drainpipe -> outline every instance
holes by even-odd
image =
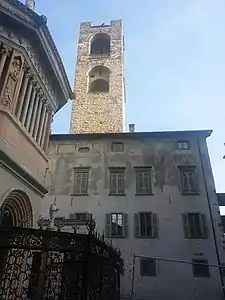
[[[204,166],[202,158],[202,156],[200,148],[199,140],[198,139],[197,143],[200,160],[202,172],[203,174],[203,180],[206,193],[206,196],[209,210],[210,220],[212,228],[214,242],[215,246],[217,261],[219,266],[221,266],[221,264],[219,254],[218,245],[216,237],[216,233],[214,224],[213,219],[212,211],[211,206],[208,189],[205,173]],[[224,298],[225,300],[224,278],[223,280],[222,268],[219,268],[221,282],[223,291]]]

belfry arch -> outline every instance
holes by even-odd
[[[33,217],[32,206],[29,198],[27,194],[23,191],[19,189],[16,189],[9,191],[5,196],[2,203],[0,208],[1,212],[1,221],[2,225],[17,227],[33,227]]]
[[[109,91],[110,71],[108,67],[100,65],[94,67],[89,71],[88,78],[88,88],[89,92],[93,93],[100,92],[109,92]]]

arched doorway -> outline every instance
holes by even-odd
[[[25,192],[21,190],[16,189],[10,191],[6,194],[0,207],[0,226],[7,227],[32,227],[33,223],[33,219],[32,208],[29,198]],[[4,273],[5,267],[7,260],[9,249],[0,249],[0,280]]]
[[[32,227],[33,225],[33,216],[31,203],[28,196],[27,195],[24,191],[17,189],[9,191],[4,199],[0,209],[1,216],[0,225],[6,226],[21,227]]]

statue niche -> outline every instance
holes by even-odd
[[[3,105],[8,108],[11,108],[17,89],[18,82],[21,74],[23,62],[21,56],[14,56],[12,59],[11,66],[10,64],[9,70],[8,77],[6,82],[4,94],[2,102]]]

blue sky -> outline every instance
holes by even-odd
[[[213,129],[213,134],[208,140],[209,150],[218,193],[225,191],[224,181],[225,173],[225,160],[221,159],[225,152],[225,57],[225,0],[141,0],[137,1],[127,0],[60,0],[36,0],[36,11],[47,16],[49,27],[65,66],[71,85],[74,84],[77,45],[79,32],[79,23],[83,21],[89,21],[96,25],[118,19],[123,19],[125,40],[125,71],[127,96],[126,113],[126,123],[136,123],[136,131],[178,130],[199,129]],[[71,101],[56,115],[53,125],[53,133],[68,133],[71,110]]]

